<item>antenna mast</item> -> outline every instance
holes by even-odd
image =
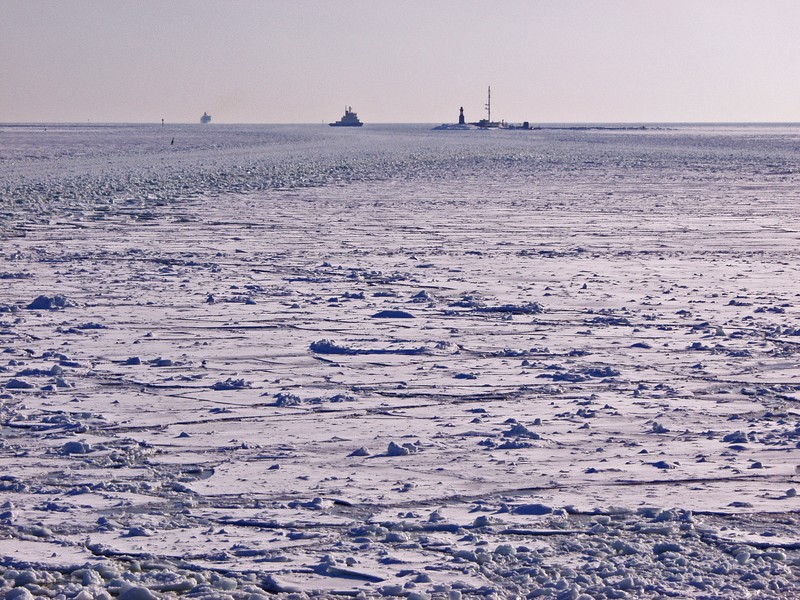
[[[486,105],[488,116],[488,121],[491,122],[491,88],[489,85],[488,90],[488,100]]]

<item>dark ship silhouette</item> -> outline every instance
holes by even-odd
[[[342,118],[338,121],[329,124],[330,126],[335,127],[360,127],[364,124],[358,119],[357,113],[353,112],[351,107],[346,107],[345,112]]]

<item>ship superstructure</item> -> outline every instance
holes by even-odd
[[[344,116],[340,120],[330,124],[330,126],[343,127],[360,127],[364,124],[358,119],[357,113],[352,110],[352,107],[349,106],[345,108]]]

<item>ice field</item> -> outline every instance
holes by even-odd
[[[475,598],[800,598],[800,126],[687,126],[547,129],[528,131],[431,131],[428,125],[368,125],[358,131],[312,126],[0,126],[0,592],[6,598],[119,598],[405,597],[413,600]]]

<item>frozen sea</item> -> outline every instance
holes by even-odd
[[[403,597],[411,600],[475,598],[800,598],[800,140],[799,125],[550,126],[528,131],[432,131],[431,125],[295,126],[0,125],[0,595],[6,598],[286,598]]]

